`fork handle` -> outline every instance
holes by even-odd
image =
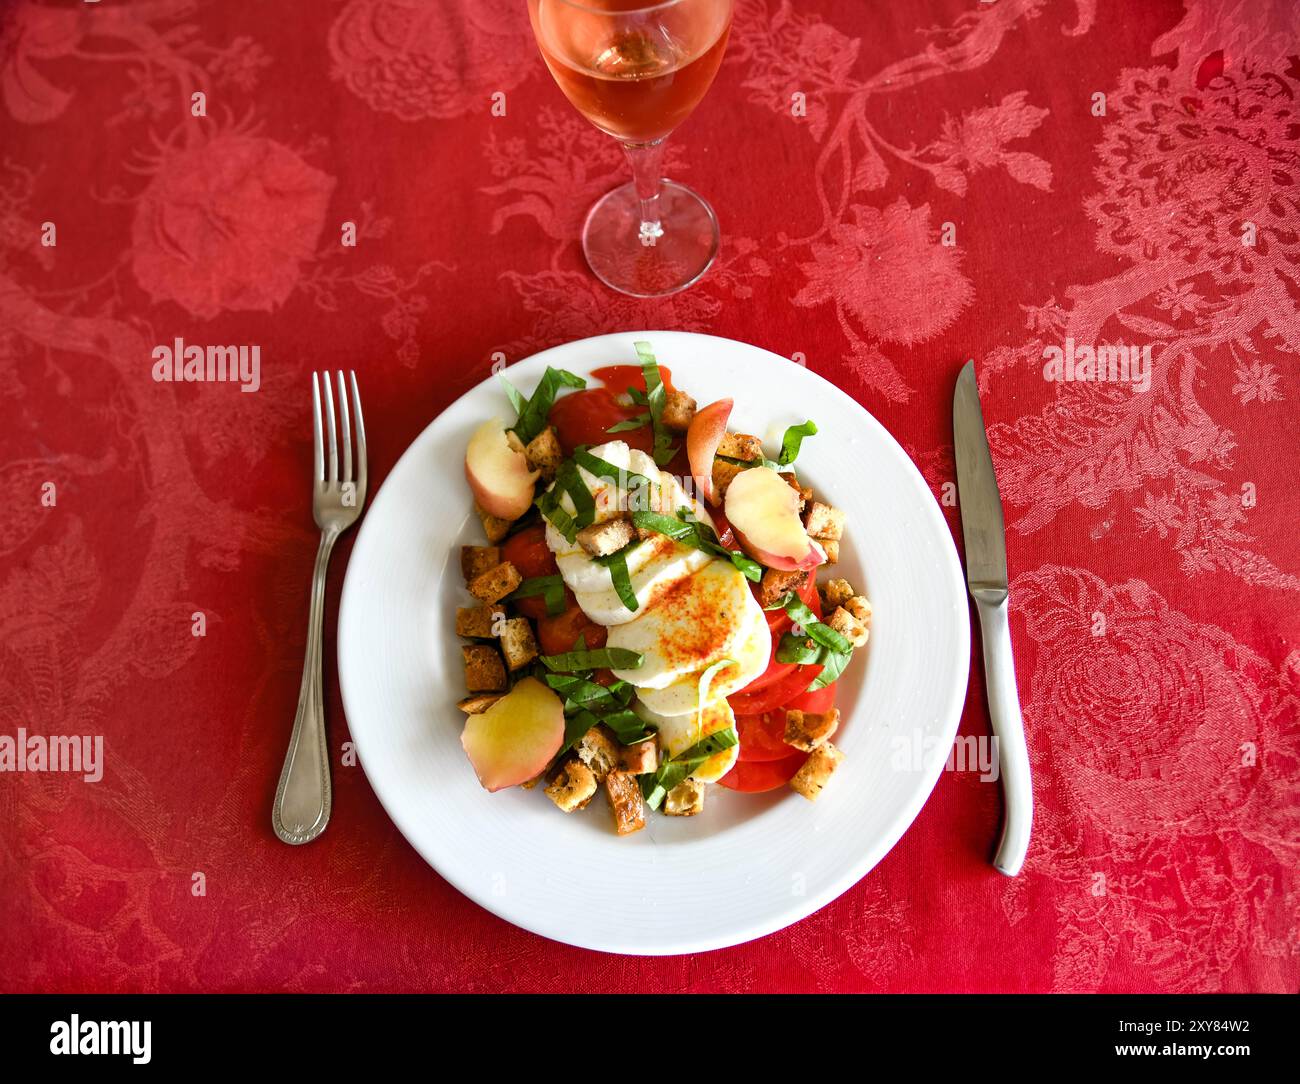
[[[272,821],[275,833],[285,843],[299,845],[312,841],[324,831],[330,817],[332,800],[322,687],[322,635],[326,570],[333,546],[339,535],[337,530],[324,530],[321,535],[313,573],[308,636],[297,710],[291,737],[273,804]]]

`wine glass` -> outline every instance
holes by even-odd
[[[528,0],[530,19],[542,56],[563,93],[588,120],[620,142],[630,163],[634,180],[604,195],[589,211],[582,233],[583,250],[594,274],[613,289],[632,296],[651,297],[674,293],[694,283],[711,265],[720,244],[715,213],[705,200],[686,186],[660,178],[666,137],[692,112],[714,80],[724,52],[733,15],[733,0]]]

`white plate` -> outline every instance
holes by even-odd
[[[765,795],[742,795],[711,787],[701,816],[675,819],[648,813],[646,830],[618,838],[602,798],[582,814],[562,815],[539,790],[482,791],[460,745],[463,672],[453,613],[468,602],[459,570],[459,545],[483,541],[461,465],[469,434],[487,417],[509,415],[509,405],[495,377],[481,383],[436,418],[404,453],[367,510],[347,571],[338,632],[340,679],[349,726],[367,776],[384,807],[405,837],[440,874],[477,903],[518,926],[571,945],[619,953],[662,955],[717,949],[774,932],[816,911],[862,879],[909,827],[933,788],[958,725],[969,665],[969,623],[963,577],[948,528],[922,476],[886,430],[840,389],[787,359],[737,341],[689,333],[645,332],[601,336],[556,347],[510,367],[508,377],[528,395],[548,364],[586,375],[603,364],[635,363],[634,340],[648,340],[679,386],[703,404],[728,395],[736,400],[732,428],[778,439],[786,426],[813,417],[821,432],[804,443],[797,468],[823,498],[847,510],[848,523],[839,572],[870,596],[874,610],[872,639],[841,680],[842,729],[835,740],[847,758],[816,804],[785,788]]]

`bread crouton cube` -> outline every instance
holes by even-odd
[[[838,728],[840,717],[838,709],[832,708],[823,713],[808,713],[795,709],[787,710],[785,729],[783,739],[786,744],[803,751],[810,752],[831,738]]]
[[[759,603],[765,608],[773,605],[787,593],[798,590],[805,585],[809,571],[786,571],[768,568],[764,570],[759,589]]]
[[[724,434],[714,454],[730,459],[740,460],[746,462],[751,462],[765,459],[761,441],[758,437],[752,435],[728,432]]]
[[[840,543],[838,540],[826,539],[815,539],[822,548],[825,554],[825,564],[835,564],[839,562],[840,548]]]
[[[465,672],[465,682],[467,691],[471,693],[488,692],[504,692],[507,685],[506,671],[500,655],[495,648],[487,645],[471,645],[462,647]]]
[[[660,421],[666,428],[678,432],[686,432],[697,410],[696,400],[679,390],[667,391]]]
[[[526,617],[515,617],[504,622],[501,627],[500,636],[500,646],[509,670],[516,671],[527,665],[538,657],[538,648],[531,624]]]
[[[790,781],[790,787],[810,801],[816,800],[837,768],[844,758],[844,754],[828,741],[813,750],[804,764]]]
[[[799,498],[798,509],[801,516],[807,506],[808,502],[812,500],[812,489],[799,482],[794,472],[783,472],[782,476],[790,487],[795,490]]]
[[[704,800],[704,785],[696,780],[688,778],[669,791],[665,799],[663,808],[666,815],[675,816],[693,816],[702,811]]]
[[[627,746],[620,746],[619,751],[619,770],[635,775],[647,774],[655,771],[658,765],[658,747],[653,737]]]
[[[556,431],[553,427],[548,426],[525,446],[525,454],[530,468],[539,471],[543,479],[549,482],[553,480],[565,456]]]
[[[804,516],[805,527],[809,535],[814,538],[838,540],[842,538],[846,518],[846,514],[842,509],[813,500],[808,506]]]
[[[869,626],[872,618],[873,610],[870,602],[865,596],[855,595],[841,603],[862,625]]]
[[[596,792],[598,784],[596,778],[589,768],[579,760],[571,757],[564,762],[554,780],[546,787],[544,792],[558,808],[567,813],[584,808]]]
[[[869,629],[851,613],[842,606],[836,608],[825,623],[831,628],[845,637],[856,647],[863,647],[869,639]]]
[[[604,778],[604,786],[614,820],[616,831],[619,835],[631,834],[645,827],[644,806],[640,785],[635,775],[620,771],[612,771]]]
[[[502,560],[500,546],[474,546],[466,545],[461,547],[461,566],[463,578],[468,583],[483,573],[500,564]]]
[[[581,547],[591,556],[606,556],[617,552],[632,542],[636,535],[630,519],[621,516],[600,523],[592,524],[579,530],[576,535],[576,539]]]
[[[712,468],[712,480],[714,489],[719,501],[724,496],[732,480],[746,468],[738,464],[728,462],[722,459],[715,459]]]
[[[510,529],[511,521],[504,520],[489,514],[475,503],[475,510],[481,521],[486,536],[489,542],[494,545],[504,540]]]
[[[591,728],[575,745],[574,752],[582,762],[592,770],[598,781],[602,781],[610,772],[618,770],[620,757],[619,752],[620,746],[606,727],[597,725]]]
[[[503,694],[499,693],[482,693],[468,696],[458,702],[458,707],[465,713],[470,715],[483,713],[499,700]]]
[[[845,579],[837,578],[825,582],[820,588],[824,609],[831,611],[847,602],[855,593],[851,583]]]
[[[456,609],[456,635],[471,639],[485,639],[494,638],[498,633],[500,624],[505,621],[506,613],[504,609],[498,606],[481,605],[474,607]]]
[[[515,590],[522,583],[523,577],[513,563],[506,561],[481,574],[468,584],[468,590],[476,598],[488,605],[493,605]]]

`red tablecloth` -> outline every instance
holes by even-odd
[[[668,169],[714,201],[726,239],[718,264],[694,290],[653,304],[613,295],[588,274],[575,239],[590,202],[624,177],[619,151],[566,104],[537,56],[522,0],[22,3],[0,4],[0,456],[6,498],[0,522],[0,733],[102,735],[106,765],[100,783],[49,773],[0,774],[0,986],[9,990],[1295,990],[1300,972],[1297,859],[1300,842],[1300,591],[1295,404],[1300,397],[1300,72],[1292,2],[952,0],[879,4],[743,0],[716,87],[674,140]],[[803,361],[856,396],[910,451],[941,499],[952,489],[951,390],[959,364],[975,357],[1008,516],[1015,645],[1039,808],[1025,875],[1006,880],[987,864],[1000,821],[999,791],[972,772],[947,771],[910,832],[860,884],[808,920],[756,943],[695,957],[643,961],[578,951],[515,929],[466,900],[421,861],[386,818],[359,768],[344,763],[346,732],[332,661],[326,672],[336,795],[332,826],[319,843],[291,850],[271,836],[268,813],[297,695],[315,533],[308,510],[307,372],[355,366],[368,410],[374,479],[442,408],[505,359],[596,332],[650,327],[693,329],[747,340]],[[152,350],[175,340],[260,347],[261,388],[154,382]],[[1046,380],[1044,349],[1149,345],[1150,385]],[[978,668],[961,731],[988,733]],[[331,571],[330,627],[350,546],[345,539]]]

